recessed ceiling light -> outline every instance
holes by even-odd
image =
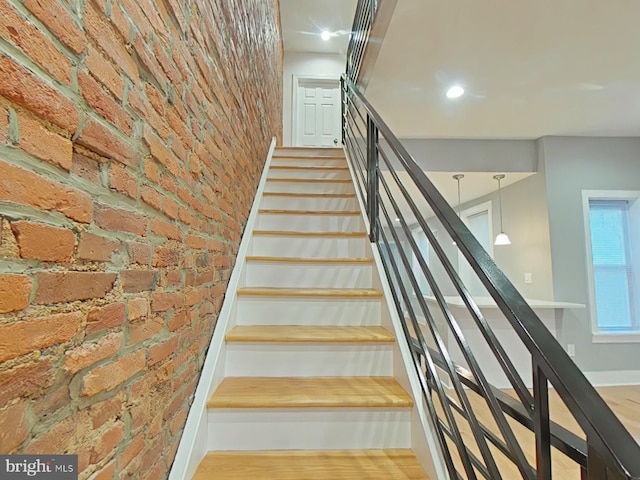
[[[324,41],[328,41],[331,37],[331,33],[328,31],[326,30],[321,33],[321,37]]]
[[[446,94],[447,98],[451,99],[461,97],[465,92],[464,88],[459,85],[454,85],[447,90]]]

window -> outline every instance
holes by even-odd
[[[635,244],[633,240],[639,223],[637,195],[629,196],[629,192],[600,192],[599,196],[592,192],[584,200],[588,213],[585,217],[587,221],[587,241],[591,313],[594,334],[616,341],[616,335],[640,334],[640,316],[638,300],[639,287],[637,277],[638,267],[633,258],[638,256],[638,252],[633,250]]]

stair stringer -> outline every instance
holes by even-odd
[[[383,292],[382,305],[382,326],[393,332],[397,340],[394,344],[393,361],[394,377],[400,384],[414,399],[414,406],[412,410],[411,419],[412,450],[429,478],[441,480],[450,479],[442,452],[437,439],[434,426],[428,413],[419,379],[417,375],[411,353],[407,344],[399,316],[395,307],[390,284],[386,276],[380,253],[375,243],[371,243],[370,248],[374,260],[373,277],[373,286]],[[356,196],[366,230],[370,232],[370,224],[366,213],[367,211],[359,190],[356,188]],[[344,150],[351,177],[355,186],[357,179],[348,152]]]
[[[216,326],[207,352],[202,371],[196,390],[193,402],[190,408],[176,455],[169,474],[169,480],[190,480],[195,473],[198,466],[208,451],[207,444],[207,401],[224,377],[225,367],[224,362],[226,350],[225,336],[227,332],[236,322],[235,314],[237,301],[237,289],[244,281],[246,257],[249,251],[267,178],[276,144],[274,137],[271,142],[258,188],[241,241],[233,270],[230,278]]]

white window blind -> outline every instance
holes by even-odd
[[[598,330],[604,332],[621,332],[634,330],[637,326],[633,298],[633,275],[630,257],[629,232],[629,202],[622,200],[597,200],[591,199],[589,203],[589,217],[596,311]]]

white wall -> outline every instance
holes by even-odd
[[[283,146],[292,146],[292,119],[293,75],[302,75],[324,77],[330,76],[338,79],[345,72],[346,59],[345,55],[331,54],[309,53],[285,52],[284,58],[283,99]]]

